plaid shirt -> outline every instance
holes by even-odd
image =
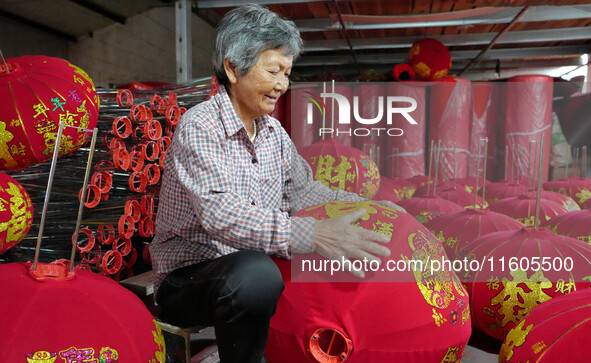
[[[333,191],[313,178],[312,170],[304,159],[298,154],[292,141],[276,119],[265,115],[256,120],[258,133],[253,145],[243,124],[236,113],[225,89],[222,85],[213,97],[187,111],[180,120],[164,162],[165,170],[160,191],[155,236],[150,246],[156,290],[168,272],[175,269],[225,255],[241,249],[250,249],[289,259],[292,253],[308,253],[313,251],[312,235],[315,221],[313,217],[301,218],[290,216],[302,208],[333,200],[365,200],[356,194],[338,190]]]

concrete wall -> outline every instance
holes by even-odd
[[[68,54],[68,46],[74,43],[65,39],[35,28],[22,24],[4,16],[0,16],[0,48],[5,58],[11,58],[26,55],[44,55],[62,58],[67,58]]]
[[[114,24],[95,32],[90,36],[83,36],[69,48],[69,60],[83,69],[90,75],[97,87],[112,87],[113,85],[147,81],[176,83],[176,77],[175,68],[176,64],[175,35],[175,16],[173,7],[154,8],[147,12],[128,19],[125,25],[121,24]],[[193,78],[197,78],[211,75],[211,53],[214,29],[193,14],[192,18],[193,56]]]
[[[176,83],[175,16],[173,6],[156,8],[128,19],[125,24],[114,24],[79,38],[76,43],[52,34],[28,26],[0,16],[0,48],[6,58],[10,58],[23,55],[45,55],[63,58],[80,67],[88,73],[97,87],[111,88],[115,85],[149,81]],[[192,16],[193,58],[192,71],[193,79],[212,75],[211,58],[214,29],[194,14]]]

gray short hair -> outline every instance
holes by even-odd
[[[292,56],[295,60],[300,54],[302,50],[302,40],[299,32],[293,22],[281,18],[275,13],[264,7],[253,4],[249,4],[234,9],[228,12],[221,21],[216,33],[215,43],[212,60],[215,74],[219,83],[229,87],[229,81],[226,75],[223,64],[224,59],[228,59],[231,63],[235,65],[239,76],[246,74],[254,65],[263,51],[271,49],[277,50],[282,49],[285,56]]]

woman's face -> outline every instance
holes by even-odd
[[[244,75],[238,76],[234,67],[226,60],[224,63],[231,84],[230,95],[231,100],[237,113],[243,122],[250,122],[259,117],[265,114],[271,113],[274,109],[277,101],[281,95],[285,93],[289,85],[289,75],[292,67],[293,57],[283,55],[281,51],[270,49],[262,52],[253,67]]]

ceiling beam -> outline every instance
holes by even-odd
[[[69,1],[78,5],[86,9],[105,17],[113,21],[124,25],[126,21],[125,17],[119,15],[91,1],[83,0],[69,0]]]
[[[196,6],[201,9],[214,8],[231,7],[235,7],[240,6],[245,4],[245,0],[196,0]],[[261,5],[271,5],[280,4],[278,5],[301,3],[319,2],[323,2],[327,0],[249,0],[248,3],[253,3]]]
[[[521,11],[524,7],[520,6],[506,9],[494,14],[482,15],[448,20],[428,21],[428,15],[419,14],[402,17],[382,17],[384,22],[373,22],[369,23],[355,22],[345,22],[346,29],[353,30],[390,29],[424,27],[459,26],[490,24],[501,24],[511,22]],[[528,22],[552,21],[582,19],[591,18],[591,4],[584,4],[580,5],[563,5],[559,6],[551,5],[547,5],[531,6],[528,12],[520,19],[520,23]],[[313,32],[318,31],[341,30],[341,25],[330,18],[314,18],[294,20],[295,24],[301,32]],[[402,19],[399,23],[391,20],[394,18]],[[402,22],[403,18],[408,20]],[[419,21],[424,18],[426,21]]]
[[[76,42],[77,38],[73,35],[66,33],[54,28],[33,21],[12,13],[0,9],[0,16],[4,17],[12,21],[19,23],[53,35],[66,40]]]
[[[536,30],[514,31],[507,32],[502,38],[497,41],[497,44],[515,44],[539,42],[555,42],[571,40],[582,40],[591,38],[591,27],[574,27],[572,28],[557,28]],[[357,50],[372,49],[409,49],[413,43],[426,37],[422,35],[412,36],[389,37],[377,38],[351,39],[352,47]],[[467,33],[461,34],[429,35],[429,37],[439,40],[448,47],[455,46],[465,46],[489,44],[496,35],[493,33]],[[329,40],[304,41],[304,51],[307,52],[340,50],[348,50],[348,45],[345,40]]]
[[[544,60],[531,60],[525,61],[521,60],[513,61],[514,60],[500,61],[497,69],[497,61],[482,61],[467,72],[466,75],[471,75],[470,78],[474,78],[473,75],[480,75],[479,79],[485,79],[498,78],[498,70],[504,78],[507,72],[522,70],[532,70],[555,69],[559,67],[575,67],[583,65],[580,57],[574,57],[572,58],[564,58]],[[308,66],[299,68],[296,61],[293,74],[303,78],[314,77],[327,72],[327,66]],[[356,67],[351,65],[341,65],[332,69],[334,75],[352,77],[360,75]],[[374,65],[370,68],[366,68],[379,73],[384,74],[392,70],[393,65],[380,64],[382,65]],[[466,64],[466,60],[453,63],[450,73],[461,69]],[[497,74],[496,78],[493,74]]]
[[[535,58],[554,58],[562,56],[574,56],[591,53],[591,44],[583,44],[581,45],[558,46],[544,47],[510,48],[502,49],[492,49],[484,56],[483,60],[497,60]],[[315,56],[304,55],[296,62],[297,66],[309,66],[322,65],[326,66],[352,64],[352,58],[347,54],[339,55]],[[358,54],[357,57],[358,64],[388,64],[393,65],[406,62],[408,61],[408,52],[402,52],[398,53],[374,54]],[[470,60],[476,57],[480,52],[480,50],[458,50],[450,52],[454,62],[460,60]]]
[[[474,58],[457,74],[460,76],[472,66],[480,61],[488,51],[490,51],[497,42],[503,35],[507,33],[512,26],[516,23],[527,13],[529,9],[529,5],[526,5],[510,23],[506,24],[502,31],[495,35],[492,41],[488,44],[486,48],[484,49]]]

